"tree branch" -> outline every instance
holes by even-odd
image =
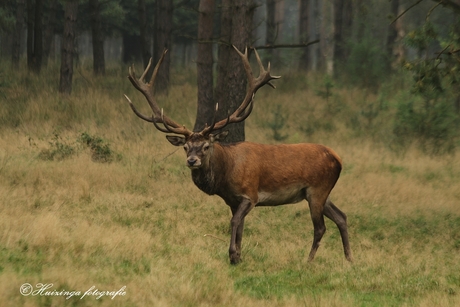
[[[390,24],[391,26],[394,23],[400,18],[404,15],[411,9],[423,1],[424,0],[418,0],[418,1],[410,6],[397,16]],[[439,0],[441,1],[443,0]]]
[[[442,5],[446,7],[448,7],[452,9],[452,10],[458,14],[460,14],[460,3],[459,1],[447,0],[432,0],[436,2],[437,2]]]
[[[431,0],[438,3],[438,5],[443,5],[441,6],[447,7],[453,10],[455,13],[460,14],[460,3],[458,3],[453,0]],[[416,2],[410,6],[397,16],[390,24],[390,25],[394,23],[411,9],[423,1],[424,0],[417,0],[417,2]]]
[[[297,44],[280,44],[268,45],[264,45],[252,47],[249,48],[254,49],[260,50],[263,49],[268,49],[287,48],[304,48],[309,46],[320,42],[320,40],[319,39],[305,43]]]

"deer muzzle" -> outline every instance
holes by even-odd
[[[201,160],[195,156],[191,156],[187,158],[186,162],[187,166],[191,169],[195,169],[200,167],[201,165]]]

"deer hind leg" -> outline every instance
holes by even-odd
[[[313,242],[309,256],[308,261],[313,261],[318,248],[319,248],[320,242],[326,230],[323,213],[324,204],[325,202],[324,198],[316,197],[312,196],[307,193],[307,199],[309,203],[311,218],[313,223],[314,229],[314,237]]]
[[[241,260],[241,245],[243,233],[244,225],[244,220],[245,216],[249,213],[253,206],[251,200],[244,198],[242,202],[236,207],[231,207],[232,212],[233,216],[231,220],[231,238],[229,250],[230,264],[238,264]]]
[[[351,251],[349,243],[348,235],[347,218],[346,214],[339,209],[331,202],[329,198],[328,198],[325,205],[324,210],[324,215],[333,221],[337,226],[340,232],[342,240],[344,251],[345,256],[348,261],[352,262],[352,258]]]

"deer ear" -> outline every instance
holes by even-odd
[[[210,141],[212,142],[219,141],[223,141],[227,136],[229,132],[228,130],[215,134],[211,134],[210,137]]]
[[[176,136],[167,135],[166,137],[167,139],[172,145],[177,146],[181,146],[185,145],[186,141],[184,137]]]

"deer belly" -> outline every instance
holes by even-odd
[[[300,188],[296,186],[290,187],[284,187],[275,191],[269,191],[271,192],[264,191],[260,191],[257,196],[259,197],[258,202],[256,206],[275,206],[287,204],[291,204],[299,202],[306,198],[306,192],[305,188]]]

